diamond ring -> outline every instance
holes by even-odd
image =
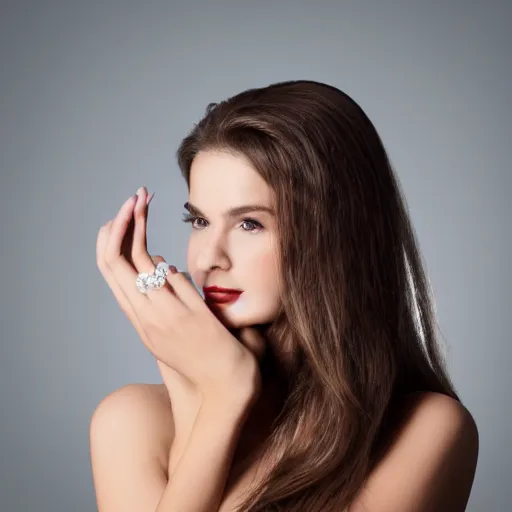
[[[165,262],[159,262],[156,267],[155,271],[152,273],[139,273],[136,282],[136,286],[139,292],[146,294],[149,290],[162,288],[165,284],[169,268],[169,264]]]

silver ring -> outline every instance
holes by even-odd
[[[162,288],[165,284],[169,268],[169,264],[165,262],[159,262],[156,267],[155,271],[152,273],[139,273],[136,282],[136,286],[139,292],[143,294],[147,294],[149,290]]]

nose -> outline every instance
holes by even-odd
[[[208,239],[204,238],[200,243],[200,247],[197,253],[196,262],[197,269],[204,272],[208,272],[213,269],[218,268],[226,271],[230,266],[230,260],[227,253],[224,240],[222,236],[210,236]]]

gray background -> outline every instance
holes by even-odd
[[[349,93],[363,108],[379,130],[404,188],[436,297],[440,324],[445,337],[450,371],[463,400],[476,419],[480,434],[479,463],[468,511],[501,511],[512,510],[510,420],[510,252],[511,64],[510,5],[504,1],[456,2],[357,1],[219,2],[11,1],[1,3],[0,22],[0,215],[0,254],[2,270],[0,381],[0,503],[1,511],[95,511],[87,431],[92,412],[104,395],[129,382],[160,382],[157,367],[96,268],[95,245],[98,228],[114,216],[121,204],[143,184],[156,193],[151,208],[148,238],[150,254],[160,254],[183,270],[189,226],[179,222],[187,192],[173,157],[178,143],[203,113],[206,105],[248,88],[288,79],[306,78],[328,82]]]

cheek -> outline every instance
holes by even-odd
[[[258,253],[245,255],[244,260],[241,264],[246,282],[245,284],[252,289],[262,290],[262,291],[276,287],[277,271],[277,263],[274,254],[269,251]]]
[[[233,311],[242,311],[246,305],[248,311],[261,312],[272,312],[278,307],[280,302],[279,291],[279,279],[276,259],[273,253],[267,252],[253,257],[250,261],[246,261],[246,268],[243,285],[247,291],[246,297],[243,293],[239,300],[233,305],[237,308]]]

